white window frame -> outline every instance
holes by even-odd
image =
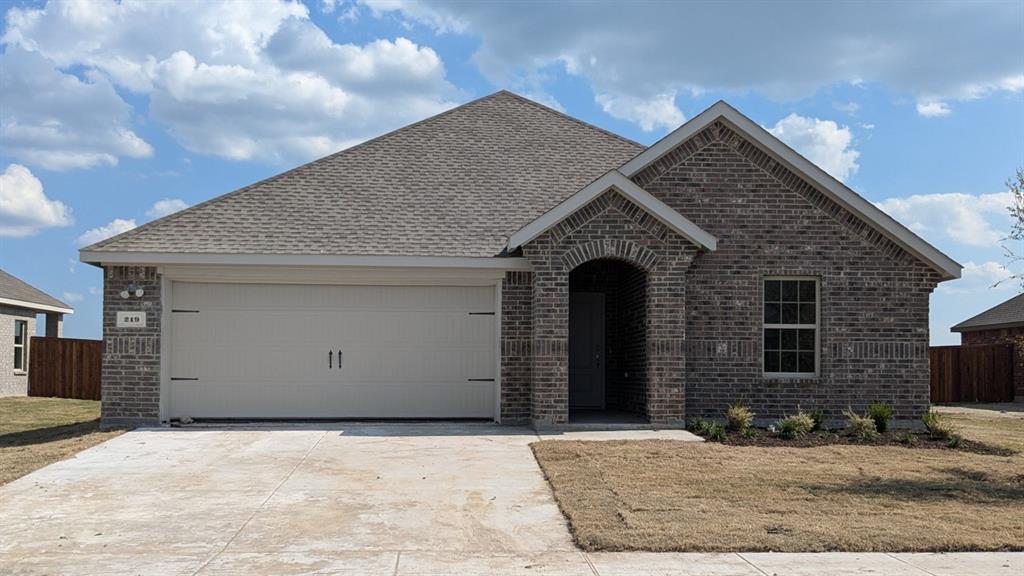
[[[821,290],[821,281],[819,277],[809,276],[763,276],[759,287],[761,307],[760,314],[762,326],[760,337],[761,345],[760,361],[763,377],[767,379],[817,379],[820,374],[820,356]],[[813,281],[815,285],[815,322],[811,324],[799,324],[768,323],[764,322],[765,301],[764,296],[765,284],[769,281]],[[814,351],[814,372],[767,372],[764,365],[765,339],[764,333],[765,329],[813,329],[815,334]]]
[[[27,355],[28,347],[28,321],[15,318],[14,335],[14,350],[16,355],[19,348],[21,349],[21,356],[22,364],[21,368],[14,367],[14,373],[19,374],[27,373],[28,361]],[[17,343],[18,328],[19,324],[23,327],[21,334],[22,340],[21,345]],[[12,357],[12,362],[15,360]]]

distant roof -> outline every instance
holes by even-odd
[[[65,313],[72,313],[73,309],[68,305],[4,271],[0,268],[0,304],[3,304],[38,310]]]
[[[608,171],[640,153],[644,146],[506,91],[501,91],[169,216],[84,248],[82,252],[180,252],[196,254],[263,254],[490,257],[500,255],[510,235]]]
[[[962,332],[1020,326],[1024,326],[1024,294],[1020,294],[956,325],[950,329],[954,332]]]

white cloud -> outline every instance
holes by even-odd
[[[24,237],[35,234],[45,228],[70,226],[73,222],[71,209],[62,202],[50,199],[44,194],[42,182],[26,167],[19,164],[10,164],[0,176],[0,236]]]
[[[55,170],[117,164],[119,157],[143,158],[153,155],[153,148],[131,129],[131,107],[120,98],[106,78],[98,75],[84,81],[73,75],[62,72],[42,56],[8,45],[6,52],[0,56],[0,85],[4,86],[0,116],[0,150],[26,164]]]
[[[851,147],[853,136],[848,127],[838,125],[833,121],[804,117],[793,113],[780,120],[772,127],[767,130],[838,180],[844,181],[858,170],[857,159],[861,153]]]
[[[1009,225],[1007,209],[1013,199],[1010,192],[975,195],[958,193],[947,193],[890,198],[877,203],[878,207],[919,234],[934,239],[941,236],[968,246],[996,248],[1006,235]]]
[[[952,111],[946,103],[939,101],[930,101],[926,102],[917,102],[916,109],[919,115],[926,117],[940,117],[949,115]]]
[[[8,49],[33,54],[35,59],[27,71],[82,68],[92,83],[106,90],[111,85],[149,98],[148,114],[190,151],[241,160],[287,163],[318,157],[453,106],[457,91],[445,78],[444,64],[434,51],[404,38],[374,40],[361,45],[335,43],[309,19],[308,9],[301,3],[278,0],[263,2],[234,1],[181,4],[173,1],[68,3],[51,1],[42,8],[11,8],[3,41]],[[126,152],[92,147],[96,155],[71,165],[110,164]],[[61,140],[54,138],[37,149],[63,151]],[[324,8],[341,7],[340,3],[326,3]],[[104,122],[112,131],[120,125]]]
[[[98,287],[94,286],[89,286],[87,290],[89,294],[94,296],[97,295],[101,294],[102,292]]]
[[[630,3],[606,2],[574,4],[570,10],[562,3],[532,3],[527,11],[514,2],[453,2],[446,0],[361,0],[378,16],[394,15],[442,33],[463,33],[480,39],[474,59],[484,76],[496,84],[509,85],[554,65],[589,81],[595,94],[648,101],[659,94],[709,91],[742,92],[756,91],[778,99],[799,99],[831,85],[879,83],[920,100],[953,100],[974,98],[999,90],[1024,90],[1020,23],[1024,17],[1024,5],[1019,2],[942,4],[941,8],[922,10],[917,3],[697,2],[648,3],[640,10]]]
[[[852,102],[840,102],[834,103],[834,108],[839,111],[851,115],[855,115],[860,109],[860,105],[856,102],[850,101]]]
[[[160,218],[187,208],[189,205],[181,199],[174,199],[166,198],[156,202],[146,213],[147,216],[154,219]]]
[[[65,291],[63,294],[63,300],[68,303],[78,302],[83,300],[84,296],[80,293],[70,292]]]
[[[964,263],[961,278],[956,280],[945,282],[939,285],[938,291],[950,294],[957,294],[976,293],[985,289],[992,289],[1008,291],[1018,288],[1017,283],[1009,281],[1013,274],[1001,264],[994,261],[987,261],[979,263],[969,261]]]
[[[649,99],[641,99],[625,96],[615,96],[608,94],[598,94],[595,99],[605,112],[614,117],[636,123],[645,131],[649,132],[661,127],[670,130],[676,128],[685,121],[685,116],[675,105],[675,90],[669,93],[656,95]]]
[[[81,247],[87,246],[93,244],[135,228],[137,226],[134,219],[125,219],[117,218],[105,225],[88,230],[78,237],[77,244]]]

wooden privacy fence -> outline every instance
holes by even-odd
[[[996,344],[973,346],[949,346],[931,347],[929,351],[931,372],[930,379],[931,401],[936,403],[953,402],[1005,402],[1012,401],[1014,397],[1013,370],[1013,351],[1010,345]]]
[[[101,400],[101,387],[102,341],[45,337],[31,337],[29,348],[28,396],[53,397],[94,400]]]

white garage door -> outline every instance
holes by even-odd
[[[232,418],[494,418],[496,397],[495,383],[496,343],[493,287],[353,286],[193,283],[175,282],[172,289],[172,325],[168,408],[169,417]]]

